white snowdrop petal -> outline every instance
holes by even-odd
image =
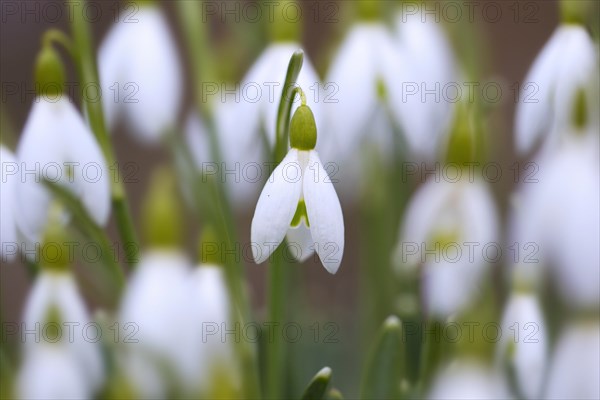
[[[552,105],[552,97],[553,87],[557,78],[558,69],[565,42],[564,32],[558,28],[536,58],[526,77],[520,93],[520,100],[516,107],[515,128],[517,149],[522,153],[530,151],[534,144],[546,130],[550,128]]]
[[[162,390],[168,387],[168,377],[164,373],[164,367],[169,368],[178,380],[182,378],[180,369],[184,364],[186,347],[181,345],[186,339],[189,333],[184,329],[189,321],[189,282],[190,264],[186,257],[178,251],[154,250],[143,255],[123,297],[119,314],[120,327],[128,334],[135,330],[134,338],[137,342],[129,341],[124,345],[121,363],[128,378],[137,390],[146,397],[159,397],[163,395]],[[153,378],[153,384],[147,387],[145,379]]]
[[[125,116],[133,131],[141,141],[156,142],[170,128],[174,125],[182,98],[183,85],[181,76],[182,72],[173,38],[167,22],[161,11],[154,7],[142,7],[135,16],[137,22],[133,23],[121,21],[113,27],[99,49],[99,74],[103,90],[103,102],[109,125],[113,125],[120,113]]]
[[[389,70],[386,75],[393,88],[389,90],[391,110],[398,124],[402,127],[408,143],[415,153],[427,160],[433,160],[439,151],[442,140],[449,132],[452,121],[453,103],[448,98],[453,95],[451,88],[458,83],[455,62],[450,45],[439,25],[429,21],[423,22],[420,16],[416,15],[402,15],[396,19],[396,35],[398,39],[398,45],[403,62],[397,68]]]
[[[31,241],[36,242],[40,240],[47,221],[47,214],[51,199],[50,194],[43,184],[44,179],[63,185],[79,198],[93,219],[100,225],[106,224],[110,211],[110,203],[109,172],[101,151],[93,135],[74,106],[66,96],[62,96],[59,100],[53,103],[43,98],[37,98],[33,106],[23,132],[17,151],[17,157],[20,161],[22,170],[29,171],[21,173],[22,178],[17,186],[17,204],[18,212],[17,223],[21,232]]]
[[[547,384],[544,398],[551,399],[565,399],[569,398],[586,399],[600,399],[600,388],[598,384],[598,376],[600,376],[600,326],[596,323],[577,323],[569,327],[561,335],[555,348],[548,375],[546,380]]]
[[[360,143],[362,132],[368,128],[368,121],[376,106],[377,100],[376,86],[377,70],[376,62],[377,58],[372,40],[374,27],[370,25],[357,25],[351,29],[344,40],[329,70],[326,81],[333,84],[338,91],[334,98],[339,101],[323,104],[327,111],[325,118],[325,130],[331,133],[329,144],[334,145],[341,158],[347,158]]]
[[[552,99],[555,120],[554,129],[558,133],[570,130],[573,126],[573,114],[577,93],[581,90],[588,90],[590,83],[598,79],[598,54],[596,46],[585,27],[573,24],[565,26],[559,28],[564,36],[559,55],[557,69],[557,76]]]
[[[5,147],[1,144],[0,149],[0,161],[2,164],[2,178],[0,181],[0,199],[2,206],[0,209],[0,231],[1,241],[0,256],[3,262],[15,260],[17,249],[17,232],[15,215],[16,213],[16,190],[19,178],[19,167],[13,154]]]
[[[312,238],[316,246],[316,251],[323,265],[330,273],[335,274],[339,267],[343,256],[344,246],[344,221],[340,203],[332,183],[319,158],[317,151],[309,151],[309,158],[303,181],[304,195]]]
[[[50,195],[40,183],[44,176],[53,181],[61,178],[64,167],[64,150],[62,138],[63,134],[60,126],[64,120],[64,113],[68,106],[68,99],[60,100],[56,103],[51,103],[38,97],[34,103],[27,120],[17,148],[16,154],[22,170],[29,172],[22,175],[17,186],[17,206],[18,212],[17,223],[20,231],[32,242],[39,242],[42,229],[46,223],[48,208],[50,201]]]
[[[224,340],[222,334],[226,330],[233,330],[231,302],[226,284],[224,271],[222,267],[213,265],[199,265],[192,271],[189,281],[190,296],[189,303],[191,317],[189,321],[185,361],[180,368],[187,388],[191,393],[211,393],[214,389],[215,375],[224,378],[223,373],[227,373],[228,384],[236,387],[240,385],[239,366],[236,359],[235,350],[235,338],[231,335]]]
[[[80,399],[91,398],[94,392],[90,386],[86,384],[83,368],[76,361],[70,353],[60,346],[46,344],[39,347],[36,352],[26,355],[17,378],[16,387],[18,398],[25,399]]]
[[[302,222],[296,227],[290,227],[286,235],[289,251],[301,263],[309,259],[314,254],[315,246],[310,229]]]
[[[538,300],[533,294],[525,293],[513,293],[509,299],[505,309],[501,324],[501,329],[505,334],[501,335],[498,345],[497,360],[500,368],[513,368],[519,392],[528,399],[536,399],[540,397],[547,363],[547,335],[544,321]]]
[[[434,227],[438,217],[444,206],[450,199],[451,194],[453,190],[453,185],[446,182],[437,182],[430,180],[420,187],[409,204],[401,231],[400,240],[396,247],[394,256],[395,262],[398,267],[402,264],[417,264],[421,262],[422,257],[418,250],[415,255],[414,247],[421,248],[423,244],[427,241],[431,231]]]
[[[287,232],[298,205],[302,188],[302,167],[299,161],[298,150],[291,149],[281,163],[276,167],[263,189],[259,198],[251,226],[251,236],[253,257],[256,263],[261,263],[266,260],[282,241]]]
[[[86,307],[80,295],[74,278],[71,274],[64,272],[42,272],[37,279],[28,298],[25,308],[23,320],[27,329],[39,329],[43,331],[50,308],[55,308],[63,322],[75,324],[75,334],[72,338],[66,334],[62,335],[57,345],[61,346],[64,351],[72,355],[83,370],[82,374],[91,388],[95,389],[99,387],[103,379],[104,374],[100,349],[97,343],[85,339],[81,330],[90,320]],[[24,345],[24,351],[26,355],[34,354],[39,351],[41,346],[48,345],[44,341],[38,342],[31,335]],[[91,336],[94,329],[90,329]]]
[[[464,360],[460,360],[459,362],[453,363],[439,372],[435,378],[427,397],[429,399],[461,399],[484,400],[508,399],[511,397],[505,384],[502,379],[497,373],[474,361]]]

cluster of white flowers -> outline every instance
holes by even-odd
[[[421,320],[447,324],[468,317],[489,317],[494,273],[509,277],[511,289],[501,311],[500,330],[504,332],[488,357],[459,349],[456,356],[434,366],[425,387],[410,388],[429,398],[600,398],[600,318],[600,142],[598,47],[584,27],[574,22],[560,25],[535,60],[525,80],[538,84],[538,101],[518,103],[514,128],[517,153],[532,158],[539,169],[537,184],[517,186],[508,211],[508,234],[503,239],[503,218],[488,182],[464,172],[457,181],[427,179],[418,187],[402,213],[388,280],[415,278]],[[185,114],[180,145],[188,146],[196,180],[206,180],[205,165],[225,171],[224,196],[240,214],[256,204],[250,228],[253,261],[258,265],[270,259],[279,245],[297,244],[296,261],[303,263],[315,254],[327,272],[336,275],[342,263],[346,237],[344,215],[336,188],[350,204],[357,198],[367,156],[373,154],[385,169],[398,159],[447,164],[457,157],[467,165],[481,155],[476,106],[439,100],[434,96],[407,96],[407,83],[429,88],[455,83],[464,74],[440,25],[415,15],[397,15],[389,26],[378,20],[361,21],[351,26],[336,52],[323,82],[309,59],[305,57],[292,91],[284,87],[300,42],[273,40],[249,69],[236,89],[259,86],[264,90],[250,100],[238,94],[206,105],[209,122],[195,110]],[[246,376],[238,346],[218,335],[206,335],[206,324],[230,328],[242,314],[231,278],[217,261],[194,265],[180,248],[169,242],[165,247],[151,243],[126,281],[114,310],[90,315],[73,270],[74,260],[41,258],[23,313],[23,326],[101,325],[136,326],[134,341],[90,341],[81,336],[25,341],[14,381],[14,395],[22,399],[115,397],[164,398],[170,396],[233,397],[244,394]],[[81,114],[61,88],[58,101],[38,92],[14,152],[2,144],[0,151],[2,165],[0,224],[2,260],[12,262],[21,246],[44,243],[56,232],[64,233],[79,213],[95,230],[104,232],[123,188],[113,185],[109,138],[99,135],[88,110]],[[178,133],[184,95],[183,69],[164,13],[153,4],[144,4],[136,15],[137,23],[119,22],[112,27],[98,50],[98,78],[104,93],[101,106],[110,132],[121,119],[140,142],[154,146]],[[538,261],[530,264],[518,257],[503,271],[496,271],[481,246],[503,242],[539,245]],[[49,71],[52,77],[65,75],[57,54],[44,42],[36,79]],[[546,297],[566,311],[555,341],[551,340]],[[481,247],[450,260],[438,255],[448,243]],[[53,191],[52,185],[66,191],[81,209],[70,209]],[[535,341],[520,340],[505,333],[523,334],[529,325],[535,327]],[[240,171],[249,164],[258,166],[258,180],[240,176]],[[159,234],[170,235],[169,216],[160,215]],[[335,182],[321,158],[338,166]],[[284,111],[289,93],[302,99]],[[279,156],[273,170],[262,176],[266,164]],[[290,131],[281,136],[280,118],[285,118]],[[326,91],[331,83],[336,90],[330,103]],[[218,184],[212,190],[207,196],[221,197]],[[418,252],[407,252],[406,244],[421,246]],[[5,173],[5,164],[25,173]],[[285,140],[283,155],[276,154],[281,140]],[[330,379],[331,369],[315,378]],[[393,316],[393,328],[400,329],[401,322]],[[93,165],[92,176],[80,170]],[[161,187],[163,194],[171,195],[171,187]]]

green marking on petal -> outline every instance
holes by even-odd
[[[307,213],[305,201],[303,199],[299,201],[299,202],[295,213],[290,225],[293,227],[298,227],[300,224],[303,218],[307,227],[310,227],[310,225]]]

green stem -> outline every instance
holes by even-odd
[[[271,324],[283,324],[285,317],[285,306],[286,304],[285,297],[287,290],[288,266],[283,257],[283,250],[286,244],[285,240],[275,251],[272,255],[269,270],[268,284],[269,318],[268,322]],[[266,346],[266,385],[267,383],[266,396],[269,399],[274,399],[281,398],[285,373],[284,374],[285,344],[278,330],[275,330],[275,334],[270,338]]]
[[[125,283],[124,273],[114,258],[114,252],[111,247],[111,243],[103,229],[98,226],[78,199],[77,199],[65,188],[55,183],[45,181],[44,184],[53,194],[69,211],[73,216],[81,233],[100,247],[103,261],[110,271],[112,275],[114,287],[119,294],[122,290]]]
[[[72,33],[74,38],[77,67],[82,86],[100,87],[92,46],[92,39],[88,23],[81,12],[75,12],[72,21]],[[137,237],[124,186],[118,175],[111,182],[112,201],[116,216],[116,220],[121,239],[127,249],[126,258],[128,263],[132,265],[136,264],[134,249],[136,248],[129,243],[139,243]],[[91,128],[95,135],[109,167],[116,166],[116,159],[112,145],[105,123],[101,101],[91,101],[89,97],[83,96],[83,100]]]
[[[278,110],[276,126],[276,139],[274,155],[274,160],[277,164],[283,160],[288,150],[289,134],[289,130],[291,115],[291,111],[295,95],[297,92],[296,82],[303,64],[304,53],[300,48],[291,57],[286,76],[283,89],[282,98]]]
[[[176,3],[193,70],[195,79],[195,100],[207,129],[210,139],[212,161],[220,165],[223,158],[220,146],[211,103],[202,98],[204,92],[203,87],[206,82],[215,83],[216,79],[213,53],[209,40],[208,24],[197,20],[203,14],[200,8],[201,2],[181,1]],[[227,196],[224,182],[217,179],[209,179],[198,172],[187,147],[181,143],[175,145],[182,157],[182,167],[192,172],[190,176],[194,193],[194,201],[198,214],[205,221],[215,227],[218,235],[229,249],[235,249],[235,245],[238,241],[231,204]],[[242,325],[251,319],[250,308],[243,289],[243,269],[238,260],[227,257],[224,263],[228,285],[237,311],[234,315]],[[258,364],[254,346],[242,340],[239,347],[241,360],[243,364],[245,395],[250,398],[260,398],[260,387],[258,375]]]
[[[281,100],[279,105],[276,124],[276,141],[273,155],[275,163],[280,163],[288,152],[289,130],[293,100],[297,91],[296,82],[303,63],[303,50],[298,50],[292,56],[288,68]],[[285,239],[272,256],[269,271],[268,293],[269,323],[282,323],[285,317],[285,302],[286,289],[289,279],[289,268],[283,256],[283,250],[286,245]],[[282,397],[283,380],[285,376],[284,370],[285,347],[279,335],[275,335],[272,342],[268,344],[266,351],[267,398],[278,398]]]

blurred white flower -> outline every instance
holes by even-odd
[[[165,398],[171,384],[181,384],[181,382],[171,382],[169,378],[182,379],[186,349],[182,344],[186,336],[186,329],[189,317],[186,310],[188,278],[190,263],[182,254],[174,250],[160,250],[156,249],[143,255],[123,297],[119,315],[120,327],[133,323],[137,330],[135,337],[137,342],[124,344],[125,348],[121,356],[121,367],[137,393],[144,398]]]
[[[497,350],[497,360],[499,367],[505,369],[510,374],[514,376],[516,387],[521,397],[529,399],[536,399],[540,398],[542,386],[545,377],[547,358],[547,336],[545,324],[537,297],[533,294],[529,293],[514,292],[509,299],[505,309],[501,325],[502,333]]]
[[[466,177],[457,182],[428,180],[418,191],[409,204],[394,257],[397,268],[413,268],[422,265],[424,300],[426,309],[429,315],[443,319],[466,308],[477,297],[480,281],[487,271],[488,262],[484,257],[484,248],[497,244],[498,232],[498,219],[496,207],[487,186],[477,178],[470,183]]]
[[[72,390],[77,393],[83,390],[89,395],[99,388],[104,378],[104,373],[100,345],[87,338],[83,328],[91,321],[85,305],[77,289],[76,283],[71,273],[64,271],[43,270],[38,277],[27,300],[23,320],[26,329],[39,332],[39,336],[28,335],[24,345],[24,376],[39,374],[38,382],[39,386],[34,385],[29,389],[24,389],[26,394],[30,389],[44,398],[55,394],[54,390],[64,392],[66,396]],[[58,367],[53,364],[54,361],[65,368],[64,375],[54,370]],[[54,373],[59,382],[50,382],[49,377]],[[57,340],[51,333],[55,328],[51,324],[56,324]],[[42,390],[52,391],[45,395]],[[50,342],[45,340],[51,338]],[[68,387],[74,385],[73,389]]]
[[[231,386],[225,392],[239,393],[240,385],[239,367],[235,355],[236,337],[232,334],[224,335],[227,331],[232,332],[236,329],[232,321],[233,312],[225,280],[224,272],[222,267],[207,264],[198,266],[193,270],[189,279],[189,315],[187,351],[187,366],[184,370],[188,392],[197,394],[199,393],[208,394],[221,391],[225,388],[218,388],[214,386],[218,381],[218,385],[223,385],[225,381]]]
[[[0,145],[0,161],[2,164],[2,178],[0,184],[0,199],[2,206],[0,209],[0,229],[1,241],[0,256],[3,262],[14,260],[17,243],[17,229],[15,217],[16,209],[16,187],[19,179],[18,166],[15,157],[12,152],[3,145]],[[15,249],[11,248],[15,245]]]
[[[523,245],[530,243],[534,246],[525,253],[532,256],[525,261],[523,252],[517,268],[529,275],[528,279],[539,281],[545,265],[550,264],[553,268],[558,288],[562,294],[572,305],[584,308],[597,307],[600,301],[600,279],[598,245],[600,241],[600,209],[600,154],[597,134],[593,132],[587,133],[571,133],[561,141],[561,146],[542,152],[535,162],[540,172],[536,175],[537,183],[522,183],[519,204],[514,213],[512,221],[512,241],[516,243],[523,249]]]
[[[43,97],[36,98],[24,128],[16,153],[20,170],[33,173],[21,174],[22,178],[16,188],[18,213],[17,222],[20,231],[32,242],[38,242],[47,222],[47,216],[51,200],[51,193],[44,187],[43,180],[59,183],[69,189],[82,203],[96,223],[103,226],[107,221],[110,211],[110,178],[108,169],[101,150],[92,133],[65,94],[54,103]]]
[[[600,374],[600,325],[596,322],[580,322],[570,326],[563,332],[558,341],[549,370],[549,374],[546,380],[547,384],[544,398],[551,399],[600,399],[600,387],[598,381]]]
[[[484,365],[474,361],[461,360],[452,364],[441,370],[435,378],[431,388],[427,397],[429,399],[470,399],[474,400],[497,399],[510,399],[511,397],[505,383],[500,374],[497,373]]]
[[[285,79],[289,63],[294,52],[301,48],[300,44],[292,42],[275,42],[265,49],[246,74],[240,85],[239,101],[234,108],[235,118],[229,117],[234,122],[228,126],[234,131],[221,133],[230,140],[223,141],[222,147],[246,145],[251,142],[260,142],[260,132],[263,128],[269,148],[273,148],[275,143],[277,114],[284,87]],[[302,68],[298,76],[296,84],[305,90],[310,89],[307,98],[307,103],[314,112],[316,120],[320,123],[321,113],[321,107],[318,96],[320,85],[319,77],[305,53]],[[300,104],[297,100],[292,109],[293,113]]]
[[[364,22],[352,27],[341,46],[330,68],[325,84],[337,90],[327,102],[326,129],[329,134],[323,149],[337,162],[344,163],[349,160],[356,162],[352,157],[365,142],[376,143],[382,154],[388,155],[392,147],[392,132],[388,125],[378,127],[384,129],[373,129],[374,124],[382,125],[379,119],[389,120],[388,116],[381,109],[381,103],[389,92],[401,86],[399,45],[394,41],[391,33],[382,23]],[[392,107],[391,111],[397,112],[396,107]],[[328,94],[332,91],[327,89]]]
[[[260,188],[266,178],[265,173],[268,169],[264,163],[267,159],[264,144],[254,135],[239,135],[238,120],[235,116],[235,111],[238,105],[229,101],[215,104],[214,111],[214,119],[223,159],[221,164],[217,164],[211,153],[211,143],[209,133],[206,126],[197,112],[191,112],[188,116],[185,127],[186,140],[197,167],[201,172],[225,183],[234,207],[238,210],[244,210],[256,202]]]
[[[562,24],[555,31],[534,62],[522,86],[519,102],[517,106],[515,126],[517,150],[522,153],[529,152],[542,135],[547,135],[546,143],[556,143],[559,134],[570,128],[571,124],[571,118],[578,91],[587,88],[591,82],[597,82],[598,72],[598,54],[596,46],[584,26],[573,24]],[[591,108],[588,114],[597,114]]]
[[[113,126],[120,114],[124,116],[130,127],[139,139],[148,142],[157,142],[163,133],[175,125],[183,94],[182,69],[179,62],[176,46],[164,16],[159,8],[151,6],[142,6],[135,15],[136,22],[130,21],[121,21],[112,27],[99,49],[98,62],[99,75],[102,91],[103,106],[109,126]]]
[[[451,128],[454,103],[446,98],[446,92],[450,93],[452,85],[457,85],[457,76],[455,62],[451,47],[440,25],[435,23],[422,21],[420,14],[398,16],[395,25],[403,62],[396,73],[400,76],[400,86],[391,87],[389,91],[390,102],[397,112],[394,114],[403,130],[409,145],[415,155],[431,161],[436,159]]]
[[[58,400],[65,399],[71,399],[76,400],[92,398],[94,393],[86,382],[86,370],[74,360],[73,356],[61,346],[50,344],[43,344],[30,354],[26,355],[17,378],[17,394],[19,399],[30,400],[36,399],[45,400],[54,399]]]
[[[315,150],[306,151],[292,148],[270,176],[259,198],[251,226],[251,235],[253,256],[256,263],[261,263],[266,260],[282,241],[287,233],[290,244],[300,246],[298,255],[301,261],[307,259],[316,250],[323,265],[330,273],[335,274],[341,262],[344,248],[344,223],[341,207],[335,190]]]

